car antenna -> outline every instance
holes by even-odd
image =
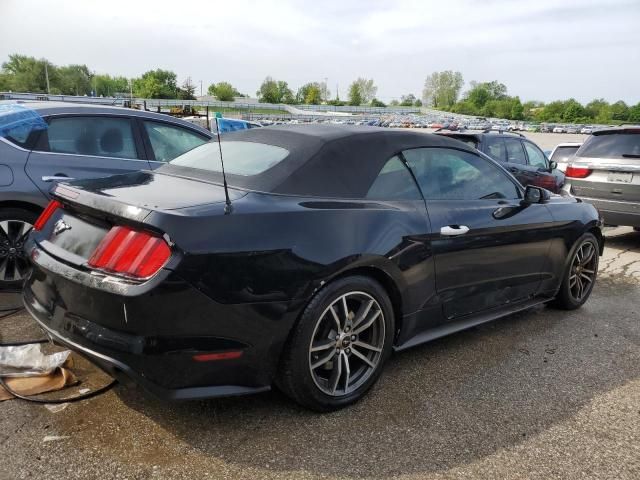
[[[217,115],[215,118],[217,137],[219,148],[220,158],[222,170],[223,182],[225,194],[225,204],[224,213],[228,214],[232,212],[232,206],[229,195],[228,190],[224,165],[220,136],[220,132]]]

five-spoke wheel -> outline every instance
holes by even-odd
[[[360,399],[377,379],[391,351],[394,328],[394,317],[393,308],[385,289],[374,279],[362,276],[352,276],[339,279],[327,285],[316,295],[305,309],[289,340],[285,349],[277,383],[284,392],[303,405],[319,411],[328,411],[348,405]]]
[[[354,391],[367,380],[380,361],[385,339],[385,328],[384,315],[378,302],[369,294],[362,292],[349,292],[336,299],[323,313],[317,321],[309,347],[309,366],[312,377],[318,388],[328,395],[344,395]]]
[[[599,242],[594,235],[590,233],[586,233],[576,242],[570,252],[567,266],[562,283],[556,298],[553,302],[555,306],[569,310],[577,308],[584,304],[589,297],[596,281],[598,267],[600,248]]]

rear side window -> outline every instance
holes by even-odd
[[[486,138],[486,144],[485,153],[495,160],[502,162],[504,162],[506,158],[506,152],[505,145],[502,138]]]
[[[237,141],[223,141],[221,146],[224,160],[225,173],[244,176],[257,175],[272,167],[284,159],[289,155],[289,151],[280,147],[261,143]],[[218,172],[222,172],[219,147],[217,141],[211,141],[184,154],[170,161],[171,165],[193,168]]]
[[[523,147],[521,142],[517,139],[513,139],[505,138],[504,141],[506,149],[507,158],[507,162],[526,165],[526,159]]]
[[[567,162],[569,158],[575,154],[579,148],[579,146],[559,146],[554,151],[550,160],[562,163]]]
[[[148,135],[154,154],[156,160],[166,162],[171,160],[207,142],[209,139],[199,135],[189,130],[159,122],[144,121],[145,129]]]
[[[593,135],[588,138],[576,154],[576,156],[594,158],[640,158],[640,130],[637,132],[619,132]]]
[[[367,199],[384,200],[421,200],[422,198],[417,186],[411,174],[406,166],[398,156],[394,156],[388,161],[381,170],[371,186],[366,196]]]
[[[65,117],[50,119],[48,130],[48,151],[58,153],[66,153],[93,156],[112,157],[130,159],[138,158],[130,120],[125,118],[105,117]]]

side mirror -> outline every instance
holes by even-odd
[[[550,199],[550,193],[546,190],[542,188],[530,185],[525,188],[524,200],[521,202],[526,205],[540,203],[544,203]]]
[[[558,165],[556,161],[550,161],[549,163],[549,167],[550,171],[557,169]]]

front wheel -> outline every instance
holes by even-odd
[[[384,288],[371,278],[360,276],[344,277],[328,285],[318,293],[305,309],[286,346],[277,383],[283,392],[302,405],[317,411],[331,411],[358,401],[376,381],[391,351],[394,328],[393,308]]]
[[[575,244],[570,253],[569,260],[558,295],[552,303],[556,307],[567,310],[577,309],[585,303],[589,297],[593,289],[597,275],[599,260],[599,244],[595,236],[590,233],[585,233]]]

